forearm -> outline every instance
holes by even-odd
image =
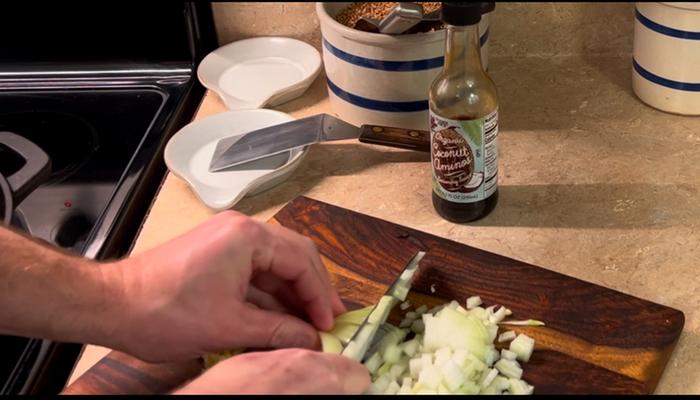
[[[39,243],[0,226],[0,334],[7,334],[43,338],[57,341],[109,345],[119,324],[113,314],[119,307],[118,302],[122,299],[119,270],[112,264],[103,264],[71,255]]]

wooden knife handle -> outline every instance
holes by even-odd
[[[420,130],[370,125],[362,125],[359,140],[360,142],[387,146],[425,152],[430,152],[430,136],[429,132]]]

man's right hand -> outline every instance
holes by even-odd
[[[370,384],[369,372],[364,366],[348,358],[338,355],[295,348],[263,352],[245,353],[222,361],[188,384],[174,393],[177,394],[363,394]]]

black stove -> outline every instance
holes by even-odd
[[[127,254],[165,173],[162,151],[170,136],[191,120],[204,94],[204,88],[196,81],[196,68],[201,58],[217,46],[210,4],[201,2],[83,3],[63,2],[0,6],[0,55],[0,131],[10,131],[31,140],[49,155],[53,166],[49,178],[17,206],[12,219],[12,226],[52,245],[94,259],[116,258]],[[38,339],[0,336],[0,393],[58,393],[66,383],[83,345],[56,343]],[[13,163],[0,152],[0,165]]]

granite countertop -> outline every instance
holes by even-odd
[[[432,209],[429,158],[424,154],[346,141],[314,146],[291,178],[285,183],[255,197],[242,199],[233,209],[265,221],[292,199],[303,195],[520,260],[682,310],[686,317],[685,329],[655,393],[700,393],[700,278],[697,273],[700,250],[700,118],[671,115],[653,109],[640,102],[631,91],[631,57],[598,57],[593,60],[573,56],[552,58],[504,57],[491,59],[490,72],[500,91],[499,202],[493,213],[476,223],[457,225],[441,219]],[[182,180],[169,173],[138,237],[134,252],[141,252],[180,234],[213,216],[213,212],[200,203]],[[275,109],[300,117],[330,111],[322,75],[302,97]],[[207,92],[196,119],[227,110],[217,96]],[[72,381],[107,351],[89,345],[75,371]]]

